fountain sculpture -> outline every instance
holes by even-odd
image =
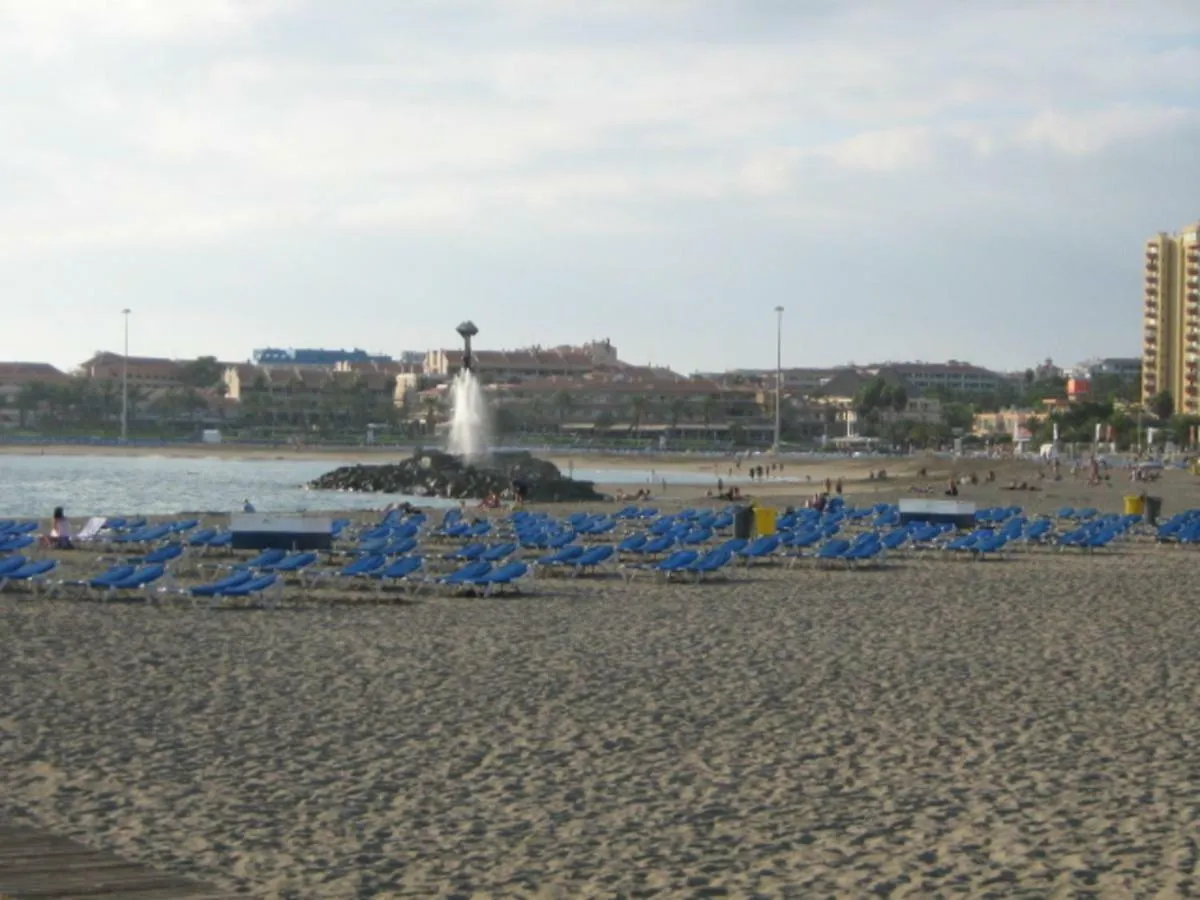
[[[490,447],[490,421],[484,393],[476,372],[476,360],[472,353],[471,340],[479,332],[473,322],[465,321],[456,330],[464,342],[463,364],[451,385],[452,410],[448,444],[449,453],[419,450],[411,457],[398,463],[372,466],[360,465],[338,468],[309,483],[311,488],[401,494],[417,497],[476,499],[509,491],[535,502],[578,502],[604,499],[589,481],[578,481],[564,476],[552,462],[535,458],[527,452],[492,453]]]
[[[478,328],[470,321],[465,321],[455,329],[464,342],[464,356],[461,370],[455,377],[451,387],[452,413],[450,425],[448,447],[450,453],[470,463],[475,463],[485,460],[488,454],[490,424],[485,396],[478,378],[475,373],[470,339],[478,334]]]

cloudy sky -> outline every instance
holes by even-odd
[[[1140,352],[1140,247],[1146,236],[1200,219],[1200,5],[1193,0],[979,0],[228,0],[0,0],[0,273],[4,295],[0,359],[42,359],[72,367],[96,349],[121,349],[121,308],[132,307],[131,353],[246,359],[254,346],[360,346],[387,353],[449,345],[459,320],[474,318],[487,348],[611,338],[626,359],[696,369],[774,365],[775,305],[784,305],[784,365],[959,357],[996,368]]]

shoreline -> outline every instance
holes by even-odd
[[[0,458],[16,456],[29,457],[48,456],[114,458],[226,459],[236,461],[287,461],[306,462],[327,461],[333,464],[382,464],[407,458],[417,447],[371,447],[346,445],[334,447],[264,447],[233,444],[177,444],[158,446],[143,445],[30,443],[26,444],[0,444]],[[543,450],[534,447],[529,452],[556,465],[565,472],[570,469],[627,471],[634,470],[667,474],[682,472],[720,477],[745,477],[748,465],[769,465],[778,460],[769,456],[742,458],[733,454],[706,456],[684,453],[659,453],[573,452],[568,448]],[[832,468],[844,469],[848,478],[854,473],[876,468],[901,467],[919,457],[895,457],[887,459],[854,459],[848,456],[835,458],[786,457],[781,460],[785,473],[802,477],[805,473]]]

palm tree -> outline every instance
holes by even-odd
[[[140,412],[141,406],[147,401],[148,393],[146,389],[138,385],[132,385],[127,388],[127,413],[129,421],[135,421]]]
[[[706,429],[711,430],[714,418],[719,407],[720,399],[716,394],[708,394],[703,399],[701,403],[701,416]]]
[[[540,396],[536,396],[531,399],[528,408],[528,419],[535,431],[540,430],[544,422],[545,408],[544,399]]]
[[[569,391],[565,390],[560,390],[554,395],[553,404],[557,414],[560,426],[564,423],[574,405],[574,401]]]
[[[426,396],[422,401],[425,413],[425,420],[426,430],[428,434],[434,434],[436,430],[439,407],[437,398],[433,396]]]
[[[34,382],[23,384],[16,397],[14,402],[19,414],[19,427],[23,429],[27,426],[27,418],[29,413],[35,411],[40,407],[46,396],[45,385]]]
[[[649,405],[648,397],[639,394],[631,398],[630,403],[630,410],[631,422],[629,432],[632,435],[636,434],[641,425]]]
[[[685,414],[687,407],[686,401],[681,397],[675,397],[670,400],[668,407],[668,417],[670,428],[673,431],[677,428],[681,419]]]

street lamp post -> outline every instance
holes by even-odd
[[[774,446],[775,453],[779,454],[781,446],[781,438],[782,384],[783,380],[782,371],[782,319],[784,310],[783,306],[775,306],[775,312],[777,316],[777,355],[775,397]]]
[[[127,442],[128,436],[128,369],[129,347],[129,317],[131,310],[127,308],[122,310],[124,322],[124,347],[122,361],[122,388],[121,419],[121,443]]]

